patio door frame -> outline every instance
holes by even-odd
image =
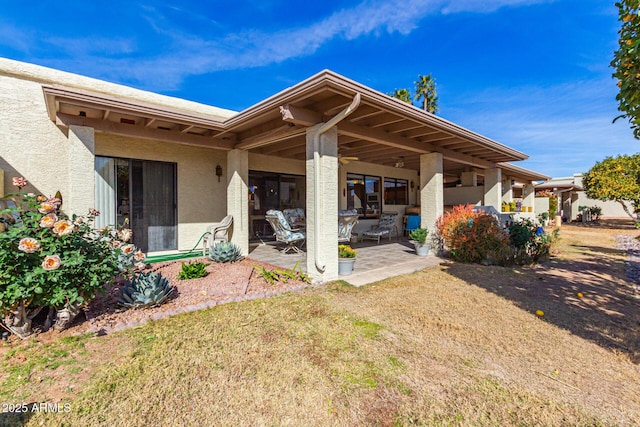
[[[128,227],[134,231],[132,241],[137,246],[144,252],[157,252],[177,250],[177,163],[160,161],[104,156],[96,156],[96,200],[97,208],[106,215],[97,217],[96,227],[107,226],[122,226],[125,219],[129,221]],[[162,166],[166,168],[164,173],[169,172],[170,189],[163,187],[158,191],[150,190],[146,187],[154,184],[154,180],[145,180],[145,165],[156,166]],[[162,209],[163,205],[168,205],[165,217],[160,216],[160,221],[156,224],[146,224],[140,219],[145,217],[145,211],[149,209],[149,200],[145,200],[145,194],[156,199],[154,203]],[[135,164],[140,171],[141,180],[135,179],[133,172]],[[126,170],[126,177],[118,173],[118,166],[124,166]],[[151,230],[155,232],[158,238],[150,245]],[[98,171],[99,166],[108,170]],[[126,179],[126,183],[118,181]],[[162,169],[158,171],[163,176]],[[125,198],[128,203],[122,203]],[[122,208],[126,204],[126,211]],[[164,223],[161,219],[168,219]],[[159,201],[156,196],[161,198]]]

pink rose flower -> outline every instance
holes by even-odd
[[[18,249],[24,252],[28,253],[32,253],[39,249],[40,245],[40,244],[36,239],[30,238],[22,238],[19,242],[19,244]]]
[[[53,231],[59,236],[63,236],[72,233],[74,229],[74,225],[70,221],[66,220],[60,220],[55,223],[53,227]]]
[[[126,228],[119,231],[118,234],[119,238],[124,242],[125,242],[129,241],[132,236],[132,232],[131,229]]]
[[[61,264],[61,260],[59,256],[57,255],[52,255],[50,256],[46,256],[43,262],[42,261],[42,266],[45,270],[50,271],[55,270],[59,268]]]
[[[21,189],[29,184],[28,183],[27,180],[23,177],[16,177],[12,178],[12,184],[20,189]]]
[[[135,248],[136,247],[132,244],[125,244],[121,249],[123,253],[127,255],[132,254]]]
[[[41,218],[40,222],[39,223],[40,227],[47,228],[52,228],[57,220],[58,220],[57,216],[53,213],[49,213],[49,214]]]
[[[47,201],[41,203],[39,208],[38,209],[39,213],[47,214],[56,210],[56,206],[53,204]]]
[[[134,259],[139,262],[140,262],[144,261],[145,257],[145,255],[142,251],[138,250],[134,255]]]

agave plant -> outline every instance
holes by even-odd
[[[230,242],[216,242],[210,249],[209,258],[214,261],[219,262],[235,262],[241,260],[243,257],[241,253],[241,249],[236,245]]]
[[[145,308],[160,305],[165,302],[174,290],[174,287],[170,285],[168,279],[159,273],[149,272],[143,272],[135,276],[131,281],[127,281],[124,287],[120,289],[120,296],[117,300],[122,306],[133,308]]]

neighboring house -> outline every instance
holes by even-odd
[[[23,176],[31,183],[25,190],[51,195],[60,190],[64,198],[64,211],[83,214],[94,207],[101,211],[100,226],[130,221],[136,245],[151,253],[192,249],[208,224],[221,220],[227,213],[234,216],[232,240],[248,254],[250,237],[266,232],[264,215],[267,209],[305,208],[307,231],[307,271],[317,281],[336,279],[338,209],[357,209],[363,226],[373,223],[383,210],[403,213],[407,207],[421,205],[421,226],[432,229],[447,205],[465,202],[496,207],[520,190],[524,205],[533,205],[533,182],[547,177],[504,162],[524,160],[527,155],[434,115],[327,70],[321,72],[239,113],[55,70],[0,58],[0,181],[4,175],[4,193],[13,191],[10,177]]]
[[[536,191],[543,190],[549,190],[558,196],[559,213],[562,217],[564,221],[575,221],[580,213],[581,215],[580,207],[591,207],[596,206],[602,208],[602,213],[601,218],[630,218],[620,202],[610,201],[606,202],[588,198],[583,187],[583,174],[575,174],[570,177],[553,178],[535,186]],[[633,213],[633,208],[629,202],[624,202],[629,212]]]

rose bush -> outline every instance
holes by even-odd
[[[56,311],[78,306],[91,300],[119,275],[130,276],[136,267],[140,267],[145,255],[126,242],[131,238],[131,230],[107,228],[96,230],[92,227],[95,219],[99,212],[93,209],[85,216],[68,216],[60,210],[62,199],[20,193],[21,189],[27,184],[23,177],[13,180],[19,191],[5,197],[14,201],[16,207],[1,210],[0,214],[6,230],[0,233],[0,313],[7,328],[21,337],[31,334],[31,321],[43,308],[50,307],[50,315]]]

